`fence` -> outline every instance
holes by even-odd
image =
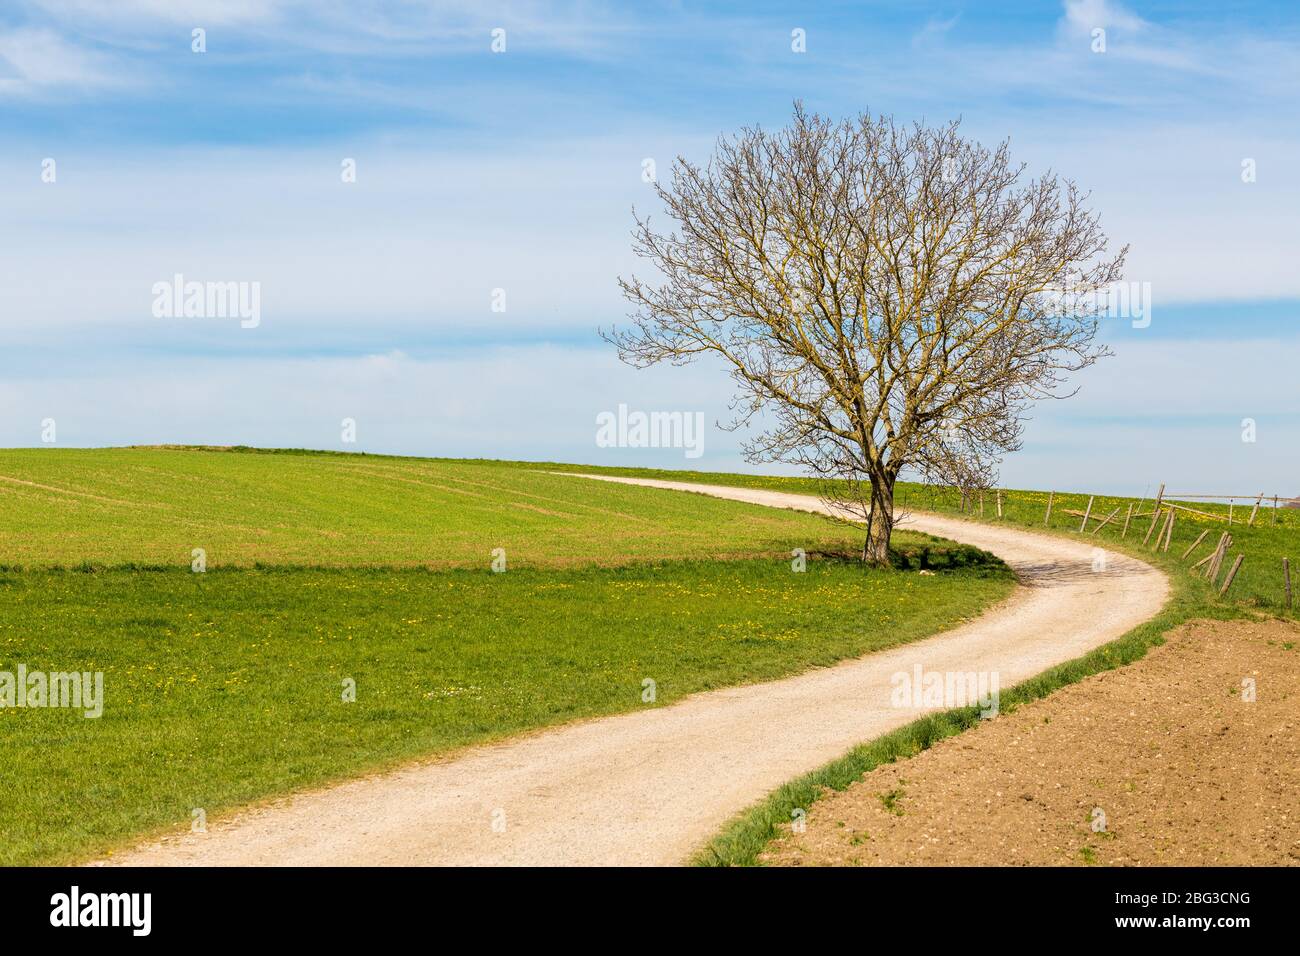
[[[1287,509],[1300,507],[1300,499],[1262,493],[1240,495],[1168,492],[1162,482],[1154,499],[1122,502],[1114,507],[1095,507],[1099,495],[1087,495],[1087,503],[1081,507],[1063,507],[1054,490],[1046,494],[1042,523],[1051,526],[1053,513],[1078,519],[1077,533],[1095,536],[1105,528],[1118,529],[1121,540],[1132,532],[1142,534],[1142,546],[1168,553],[1179,519],[1223,522],[1224,529],[1211,539],[1211,529],[1206,528],[1177,556],[1181,562],[1193,561],[1189,570],[1206,578],[1221,596],[1228,593],[1247,559],[1243,550],[1229,557],[1234,542],[1231,528],[1279,527],[1280,516],[1287,516],[1280,524],[1290,528],[1300,524],[1300,515],[1286,515]],[[953,504],[962,512],[986,516],[985,490],[953,489],[932,489],[930,493],[954,494]],[[1004,499],[1014,507],[1028,500],[1043,501],[1041,493],[1012,492],[1001,489],[986,489],[995,501],[997,518],[1004,518]],[[1281,557],[1281,590],[1287,610],[1294,609],[1289,557]],[[1212,546],[1207,554],[1196,555],[1209,538]],[[1254,589],[1258,592],[1259,574],[1254,575]],[[1262,550],[1270,550],[1267,537]],[[1018,517],[1029,518],[1022,510]]]

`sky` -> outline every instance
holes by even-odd
[[[967,137],[1009,148],[1035,174],[1052,170],[1087,189],[1109,237],[1130,247],[1125,279],[1150,291],[1150,320],[1107,319],[1102,334],[1116,354],[1078,376],[1074,398],[1036,406],[1021,449],[1002,463],[1004,486],[1138,494],[1162,482],[1217,494],[1299,494],[1300,268],[1296,268],[1300,191],[1300,12],[1292,2],[934,2],[788,3],[416,2],[412,0],[9,0],[0,12],[0,445],[16,447],[210,443],[732,470],[780,470],[746,464],[727,422],[731,383],[715,364],[636,370],[623,365],[597,332],[627,319],[616,279],[642,268],[631,252],[632,209],[653,213],[658,204],[643,175],[649,161],[662,176],[677,155],[704,162],[721,134],[788,123],[794,101],[835,119],[868,111],[936,124],[960,117]],[[598,445],[597,416],[618,408],[703,414],[703,452]],[[160,315],[160,291],[175,278],[257,287],[257,317]]]

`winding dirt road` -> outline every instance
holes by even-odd
[[[1118,637],[1161,610],[1169,587],[1163,574],[1136,560],[1109,551],[1098,570],[1092,544],[919,513],[903,526],[971,544],[998,555],[1014,568],[1022,583],[1013,596],[968,624],[924,640],[778,681],[699,694],[667,707],[562,726],[297,796],[213,823],[206,834],[183,833],[115,855],[108,862],[127,865],[642,864],[680,864],[730,817],[777,787],[918,716],[922,711],[891,706],[891,677],[899,671],[997,672],[1003,689]],[[814,497],[740,488],[601,477],[606,480],[700,493],[774,507],[824,511]]]

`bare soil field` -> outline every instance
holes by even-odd
[[[808,810],[804,832],[785,831],[760,859],[769,865],[1300,865],[1300,626],[1276,620],[1205,621],[1183,625],[1139,662],[1092,677],[944,741],[910,759],[876,768],[844,791],[828,793]]]

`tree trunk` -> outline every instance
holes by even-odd
[[[866,537],[864,544],[863,557],[864,562],[879,565],[887,565],[889,561],[889,545],[894,519],[894,477],[886,475],[880,477],[872,476],[872,490]]]

